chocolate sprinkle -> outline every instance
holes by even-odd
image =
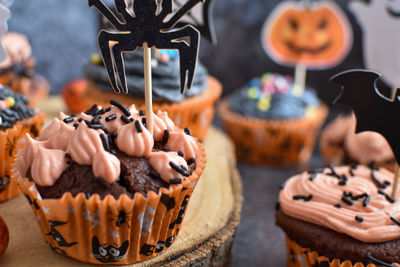
[[[333,166],[334,165],[329,164],[331,165],[328,165],[328,167],[331,171],[331,173],[327,173],[327,175],[333,176],[340,179],[342,178],[335,170]]]
[[[94,104],[91,108],[84,112],[85,114],[94,116],[96,115],[98,111],[98,107],[97,104]]]
[[[143,110],[141,110],[143,109],[139,110],[139,114],[140,116],[144,116],[145,114]]]
[[[382,266],[389,267],[394,267],[393,265],[382,261],[377,259],[369,254],[368,252],[366,255],[366,259],[367,258],[373,262],[374,264],[378,264]]]
[[[123,115],[121,115],[120,118],[123,122],[127,124],[131,123],[131,122],[128,118],[127,116]]]
[[[191,135],[189,128],[186,127],[185,129],[184,127],[184,131],[187,135]]]
[[[184,152],[180,151],[177,152],[180,157],[184,157]]]
[[[370,196],[368,195],[367,195],[364,200],[363,202],[363,206],[366,207],[368,204],[370,200]]]
[[[395,199],[393,198],[385,192],[383,190],[380,189],[379,188],[378,193],[385,196],[386,200],[390,202],[390,203],[394,203],[395,201]]]
[[[346,204],[350,206],[353,205],[353,202],[349,199],[347,197],[343,196],[341,199],[342,201],[346,203]]]
[[[102,109],[97,112],[97,114],[103,115],[104,114],[110,111],[111,111],[112,108],[110,107],[105,108],[107,109]]]
[[[293,196],[293,200],[299,200],[310,201],[313,197],[313,195],[311,194],[307,196],[305,195],[295,195]]]
[[[161,178],[159,173],[158,173],[154,170],[152,169],[150,172],[150,176],[152,176],[152,177],[157,179]]]
[[[181,184],[182,183],[182,179],[176,178],[178,179],[172,179],[170,180],[170,184]]]
[[[339,203],[335,205],[334,206],[334,207],[339,208],[343,207],[342,206],[342,205],[343,204]]]
[[[112,115],[107,116],[105,119],[106,122],[109,122],[117,118],[115,114],[110,114]]]
[[[83,118],[79,118],[78,121],[78,122],[82,122],[83,120]]]
[[[363,222],[364,218],[363,220],[363,217],[359,216],[355,216],[355,220],[357,220],[359,222]]]
[[[96,115],[96,117],[95,115],[91,121],[91,123],[96,124],[100,124],[101,115],[100,117],[100,115]]]
[[[196,159],[194,158],[190,158],[187,162],[188,165],[190,165],[194,163]]]
[[[142,127],[139,121],[137,119],[135,122],[135,126],[138,133],[144,132],[143,131]]]
[[[350,165],[350,167],[349,172],[351,176],[355,176],[353,171],[358,167],[357,164],[354,164]]]
[[[371,168],[371,176],[372,180],[376,183],[377,186],[381,188],[385,188],[386,186],[379,181],[375,176],[374,170],[376,169]]]
[[[146,125],[147,123],[146,119],[144,116],[141,120],[143,125]]]
[[[312,181],[317,177],[318,173],[315,172],[311,174],[309,178],[310,181]]]
[[[175,163],[171,161],[169,164],[171,168],[175,170],[177,172],[184,176],[188,177],[190,175],[186,172],[188,171],[184,169],[180,166],[179,166]]]
[[[113,105],[119,109],[124,113],[124,115],[128,117],[132,115],[131,114],[128,108],[126,107],[121,103],[115,100],[111,100],[110,103],[112,105]]]
[[[100,137],[102,141],[104,149],[107,151],[110,151],[110,146],[109,141],[106,135],[104,134],[100,134]]]
[[[169,130],[165,129],[163,135],[162,140],[162,144],[166,144],[168,142],[169,136]]]
[[[67,124],[73,122],[75,118],[75,117],[72,116],[64,119],[63,118],[63,122]]]
[[[76,130],[77,129],[79,125],[79,123],[74,123],[73,126]]]
[[[400,226],[400,221],[395,218],[391,216],[390,219],[394,222],[399,226]]]

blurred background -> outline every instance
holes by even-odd
[[[59,93],[63,85],[72,79],[82,77],[82,65],[89,60],[92,54],[98,52],[96,41],[99,20],[96,10],[88,7],[87,0],[71,0],[65,1],[43,0],[38,1],[26,0],[15,0],[11,8],[12,16],[8,21],[10,30],[26,34],[29,38],[33,48],[33,54],[37,61],[37,72],[45,77],[51,82],[51,94]],[[214,21],[218,44],[214,46],[203,40],[201,46],[200,58],[211,74],[217,77],[224,84],[224,95],[243,86],[252,78],[261,75],[266,72],[277,72],[287,74],[294,74],[293,68],[283,67],[273,62],[263,51],[260,40],[260,33],[264,22],[273,7],[281,1],[275,0],[216,0],[214,10]],[[336,0],[337,4],[345,11],[353,27],[354,35],[354,43],[350,54],[341,64],[334,68],[322,71],[309,71],[307,77],[307,84],[316,89],[323,102],[330,102],[337,94],[337,88],[328,82],[330,77],[340,71],[352,68],[362,68],[363,64],[361,48],[361,30],[354,17],[347,8],[349,1],[343,0]]]

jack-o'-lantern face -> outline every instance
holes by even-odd
[[[300,2],[285,2],[277,7],[272,14],[267,20],[264,26],[262,38],[263,44],[266,51],[274,60],[284,64],[294,65],[299,63],[305,65],[310,68],[325,68],[339,63],[348,53],[351,45],[352,39],[351,29],[347,20],[340,10],[331,3],[326,1],[322,1],[314,4],[309,8],[304,7]]]

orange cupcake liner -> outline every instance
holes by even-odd
[[[280,166],[297,164],[307,162],[311,156],[315,145],[315,142],[321,126],[325,119],[328,113],[327,107],[322,105],[318,108],[313,116],[299,119],[287,120],[266,120],[246,117],[232,112],[230,108],[227,100],[222,100],[218,108],[218,111],[227,131],[235,143],[237,157],[241,161],[256,164],[264,164],[272,166]]]
[[[209,76],[207,80],[208,87],[202,94],[188,98],[179,103],[175,103],[159,102],[153,101],[153,109],[156,114],[160,110],[167,111],[169,116],[175,123],[178,127],[183,128],[188,127],[190,130],[192,135],[202,140],[206,135],[213,118],[215,111],[215,105],[222,93],[222,86],[220,82],[214,78]],[[137,108],[145,110],[145,104],[144,99],[131,97],[119,94],[102,92],[93,82],[89,81],[87,89],[83,94],[83,98],[86,103],[85,108],[90,108],[94,103],[103,106],[108,106],[110,100],[114,99],[122,103],[127,106],[135,104]]]
[[[192,175],[179,185],[171,185],[168,189],[163,187],[157,195],[154,191],[149,192],[147,197],[139,193],[135,194],[133,199],[123,194],[117,201],[111,194],[102,200],[96,193],[87,200],[82,192],[74,197],[68,192],[63,195],[61,199],[42,199],[34,183],[25,177],[27,167],[18,162],[23,160],[20,156],[15,163],[12,175],[12,179],[16,180],[20,189],[25,195],[37,219],[45,241],[57,252],[80,261],[97,264],[128,264],[152,258],[170,247],[178,234],[192,193],[206,165],[205,150],[200,144],[200,153],[196,162],[197,166]]]
[[[16,123],[13,128],[6,129],[5,131],[0,131],[0,202],[10,199],[18,194],[19,192],[16,182],[10,179],[11,175],[12,164],[15,158],[16,152],[17,151],[16,146],[18,141],[21,137],[25,136],[25,133],[30,133],[31,137],[36,137],[41,131],[44,122],[46,117],[44,113],[38,113],[31,118],[25,119]]]
[[[341,260],[337,258],[335,259],[330,259],[324,256],[320,256],[317,251],[311,251],[310,249],[304,248],[299,245],[293,241],[285,234],[287,249],[287,267],[311,267],[315,266],[338,267],[378,267],[372,263],[366,265],[362,263],[358,262],[359,263],[353,263],[349,260]],[[400,267],[400,264],[396,263],[392,263],[392,266],[396,266]]]

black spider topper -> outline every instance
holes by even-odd
[[[98,36],[98,43],[101,53],[113,90],[118,93],[122,92],[126,94],[128,93],[124,64],[122,54],[124,52],[132,52],[146,43],[148,47],[155,47],[159,49],[178,49],[180,58],[180,85],[181,93],[183,93],[186,85],[189,90],[192,84],[199,50],[200,33],[196,28],[189,24],[177,29],[172,29],[184,15],[188,13],[195,5],[204,0],[189,0],[179,9],[165,22],[166,17],[172,13],[172,0],[163,0],[161,4],[161,11],[157,12],[159,8],[156,0],[135,0],[133,4],[133,11],[135,15],[133,16],[128,12],[125,0],[115,0],[116,11],[122,16],[125,21],[121,22],[103,2],[102,0],[88,0],[90,7],[95,6],[98,10],[120,33],[113,33],[101,30]],[[118,74],[122,91],[117,82],[117,72]],[[185,40],[190,39],[189,43]],[[110,45],[111,41],[115,44]]]
[[[388,142],[394,153],[397,163],[400,164],[400,92],[398,88],[391,98],[384,96],[377,86],[377,80],[382,75],[374,71],[362,70],[356,69],[342,72],[332,77],[331,81],[341,86],[342,90],[339,96],[334,102],[346,105],[353,109],[355,115],[357,120],[356,125],[356,132],[369,131],[374,131],[380,133]]]

